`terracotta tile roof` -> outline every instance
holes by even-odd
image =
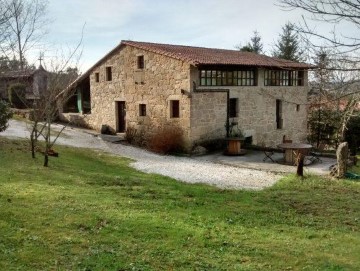
[[[210,48],[198,47],[179,45],[162,44],[158,43],[143,42],[124,40],[105,55],[84,73],[76,79],[73,83],[69,85],[67,89],[75,86],[85,78],[89,76],[92,71],[112,55],[118,52],[122,47],[126,45],[168,56],[180,60],[187,62],[193,65],[233,65],[250,66],[279,68],[298,69],[310,69],[316,67],[305,63],[300,63],[253,53],[249,52],[241,52],[238,50],[229,50]]]
[[[251,66],[266,67],[289,68],[300,68],[307,69],[314,67],[305,63],[300,63],[276,58],[249,52],[241,52],[238,50],[229,50],[210,48],[197,47],[178,45],[162,44],[145,42],[141,42],[125,40],[121,42],[121,45],[129,45],[141,49],[164,55],[187,62],[194,65],[232,65]]]
[[[34,72],[33,70],[26,70],[22,71],[10,71],[0,72],[0,77],[3,78],[7,78],[11,79],[16,78],[27,78],[32,76]]]
[[[0,78],[14,79],[17,78],[26,78],[31,77],[36,73],[39,71],[45,71],[41,64],[37,69],[31,69],[12,71],[6,71],[0,72]]]

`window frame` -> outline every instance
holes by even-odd
[[[112,81],[113,77],[112,79],[112,66],[106,66],[106,81]]]
[[[144,117],[147,116],[147,108],[146,104],[142,104],[144,103],[140,104],[139,105],[139,115],[140,117]]]
[[[95,81],[96,83],[100,82],[100,73],[98,72],[93,73],[95,74]]]
[[[170,118],[180,118],[180,100],[170,100]]]
[[[145,68],[145,64],[144,55],[140,55],[138,56],[137,57],[137,69],[142,70]]]
[[[199,71],[199,85],[202,86],[257,86],[257,68],[248,68],[238,67],[230,68],[208,67],[200,67],[198,71]]]
[[[238,117],[238,98],[230,98],[229,101],[229,118],[234,118]]]
[[[306,73],[302,70],[296,70],[276,69],[266,69],[264,73],[264,86],[304,86],[304,75]]]

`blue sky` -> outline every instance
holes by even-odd
[[[49,17],[51,21],[48,27],[50,33],[44,38],[48,49],[45,53],[45,62],[52,56],[51,48],[63,47],[70,48],[79,42],[83,25],[85,24],[83,46],[83,54],[79,66],[82,71],[86,71],[93,64],[124,39],[164,43],[188,45],[232,49],[240,43],[244,45],[250,39],[255,29],[259,32],[263,40],[265,52],[270,52],[283,26],[287,21],[296,22],[301,19],[300,11],[285,12],[275,5],[276,1],[264,0],[137,0],[49,0]],[[40,53],[34,51],[33,54],[37,55]]]

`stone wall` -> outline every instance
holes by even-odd
[[[225,125],[226,121],[227,96],[226,92],[215,92],[219,89],[229,89],[230,98],[238,98],[238,103],[237,117],[229,119],[233,122],[237,122],[239,127],[246,136],[252,136],[254,144],[269,146],[275,146],[281,142],[284,135],[296,142],[305,141],[306,137],[307,97],[308,89],[307,85],[299,87],[272,87],[264,86],[264,71],[260,69],[258,73],[258,86],[240,87],[193,87],[193,81],[199,86],[198,69],[180,60],[128,46],[124,46],[92,71],[90,75],[91,112],[85,120],[89,125],[99,131],[102,125],[107,125],[114,131],[118,131],[117,106],[118,101],[126,101],[126,126],[131,127],[151,133],[161,126],[167,125],[180,126],[183,130],[189,147],[195,142],[212,139],[224,138],[226,133]],[[283,129],[276,129],[276,99],[282,100],[282,107]],[[170,117],[170,100],[180,100],[180,118],[174,118]],[[137,69],[137,58],[140,54],[144,56],[145,69]],[[112,67],[112,81],[106,81],[106,67]],[[139,109],[140,104],[146,104],[146,116],[140,116]],[[99,82],[96,82],[95,73],[99,73]],[[307,82],[307,72],[305,74],[305,82]],[[206,90],[204,93],[196,90]]]
[[[225,138],[226,134],[226,127],[225,127],[227,115],[226,109],[227,107],[227,92],[193,92],[191,99],[191,141],[205,141],[211,139]]]
[[[116,101],[126,101],[126,123],[127,127],[133,127],[140,130],[153,131],[159,126],[168,125],[180,126],[184,131],[187,138],[190,132],[190,101],[188,97],[182,94],[181,89],[189,89],[190,84],[189,75],[189,65],[181,61],[168,57],[142,50],[129,46],[124,46],[120,50],[111,56],[103,63],[93,70],[90,77],[91,113],[88,118],[88,122],[94,129],[99,130],[103,124],[107,125],[114,131],[118,130],[117,110]],[[180,118],[170,118],[170,100],[179,100],[180,106]],[[137,69],[137,56],[144,55],[145,68],[142,70]],[[146,104],[146,116],[139,116],[139,104]],[[106,67],[111,67],[112,71],[112,81],[106,81]],[[95,79],[95,73],[99,73],[99,83]]]
[[[276,145],[280,144],[284,135],[295,142],[302,142],[306,141],[307,126],[307,102],[308,86],[282,86],[274,87],[264,86],[264,71],[259,69],[258,76],[258,86],[240,87],[197,87],[198,90],[207,90],[228,89],[230,93],[230,98],[238,98],[237,118],[230,118],[230,122],[237,122],[239,127],[245,136],[253,136],[253,144],[276,147]],[[214,139],[219,138],[220,131],[225,132],[223,116],[226,115],[226,95],[221,95],[213,93],[214,96],[202,94],[201,99],[197,98],[199,94],[193,94],[193,98],[192,102],[198,106],[205,105],[216,110],[219,117],[217,118],[208,117],[211,129],[209,129],[203,124],[204,116],[199,110],[192,110],[191,121],[191,130],[192,140],[200,140],[201,138]],[[282,107],[283,129],[277,129],[276,122],[276,99],[282,100]],[[198,73],[195,68],[191,70],[191,79],[199,85]],[[305,80],[307,83],[307,74]]]
[[[247,136],[253,136],[253,144],[262,145],[275,147],[280,144],[284,135],[295,142],[303,142],[306,140],[307,122],[307,108],[306,104],[307,100],[306,88],[302,87],[295,87],[291,88],[285,87],[258,87],[254,89],[248,88],[237,90],[231,90],[230,94],[230,98],[238,98],[238,115],[233,120],[239,123],[239,126]],[[283,125],[282,129],[277,129],[276,122],[276,99],[282,100],[282,113]]]
[[[64,122],[68,122],[75,126],[86,128],[90,128],[88,122],[88,118],[90,115],[79,113],[66,113],[60,112],[59,116],[59,120]]]

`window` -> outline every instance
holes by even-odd
[[[112,67],[106,67],[106,81],[112,81]]]
[[[300,110],[300,105],[298,103],[296,106],[296,111],[299,112]]]
[[[298,71],[298,76],[297,81],[298,79],[297,85],[300,86],[304,86],[304,71]]]
[[[265,73],[265,78],[264,82],[265,86],[303,86],[304,84],[304,71],[300,71],[280,70],[266,70]]]
[[[255,70],[199,70],[200,76],[200,85],[203,86],[256,86]]]
[[[179,104],[179,100],[171,100],[170,103],[170,117],[173,118],[179,118],[180,112]]]
[[[276,121],[277,129],[281,129],[283,128],[282,111],[282,101],[278,99],[276,101]]]
[[[99,72],[96,72],[95,75],[95,82],[99,82],[100,81],[99,78]]]
[[[230,118],[234,118],[237,117],[237,107],[238,99],[236,98],[230,98],[229,101],[229,116]]]
[[[144,56],[142,55],[140,56],[138,56],[137,59],[137,68],[140,69],[144,69]]]
[[[146,116],[146,104],[139,104],[139,116]]]

